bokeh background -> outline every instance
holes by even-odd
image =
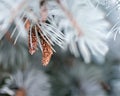
[[[120,1],[118,0],[0,0],[0,96],[120,96],[120,33]],[[44,42],[48,46],[52,46],[50,50],[52,50],[53,54],[51,58],[48,56],[50,60],[46,66],[43,65],[44,52],[43,48],[48,48],[43,46]],[[36,32],[35,40],[37,37],[37,49],[35,46],[33,41],[29,41],[34,39],[30,34],[34,34]],[[41,33],[37,31],[34,31],[34,26],[39,26],[38,29],[41,30]],[[35,53],[31,55],[30,49],[34,51],[30,45],[35,47]],[[27,25],[25,20],[29,20],[28,29],[24,26],[28,26]],[[46,40],[42,43],[41,40]]]

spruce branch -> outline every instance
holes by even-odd
[[[63,31],[65,35],[65,39],[67,43],[65,48],[67,49],[68,48],[72,54],[73,54],[77,57],[82,56],[85,62],[88,63],[94,58],[97,59],[98,62],[104,62],[104,59],[103,59],[105,55],[108,51],[108,47],[106,43],[106,34],[109,28],[109,23],[105,18],[105,17],[104,13],[89,0],[81,1],[77,1],[77,0],[73,2],[73,1],[64,0],[63,2],[58,0],[56,6],[59,5],[60,7],[59,9],[55,9],[50,10],[53,11],[53,15],[60,29],[63,30]],[[103,50],[101,52],[101,48],[105,50]],[[93,15],[97,14],[96,15],[96,16]],[[103,23],[105,24],[100,24]],[[69,22],[70,20],[70,24]],[[60,13],[62,14],[59,14]],[[95,23],[96,22],[98,23]]]

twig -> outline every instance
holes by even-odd
[[[16,95],[14,96],[26,96],[26,93],[24,89],[22,87],[20,90],[19,88],[16,92]]]
[[[28,0],[23,0],[16,8],[11,11],[11,13],[15,13],[12,15],[11,16],[9,20],[9,23],[11,24],[14,20],[15,18],[18,14],[20,9],[25,5]],[[3,29],[1,29],[4,33],[1,34],[0,39],[2,38],[7,31],[10,25],[9,25],[8,24],[7,28]]]
[[[73,16],[70,12],[71,11],[67,10],[67,8],[62,4],[60,0],[57,0],[57,2],[66,15],[72,24],[73,26],[77,31],[78,32],[78,36],[83,36],[83,32],[82,32],[80,27],[79,26],[79,25],[76,20],[75,20]]]

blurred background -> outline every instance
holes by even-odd
[[[120,33],[120,1],[118,0],[0,0],[0,96],[120,96]]]

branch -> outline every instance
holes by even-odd
[[[71,11],[67,10],[67,8],[62,4],[60,0],[57,0],[57,2],[66,15],[73,26],[77,31],[78,32],[78,36],[83,36],[83,33],[80,27],[79,26],[79,25],[76,20],[75,20],[73,16],[70,12]]]

